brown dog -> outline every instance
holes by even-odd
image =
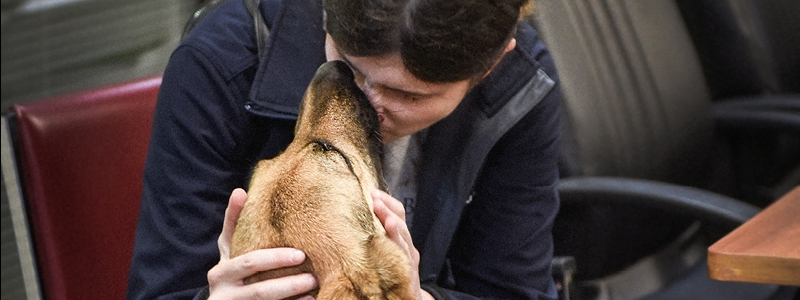
[[[319,290],[315,291],[317,299],[410,299],[408,259],[397,245],[389,239],[384,229],[373,213],[370,190],[381,187],[382,169],[380,157],[382,146],[378,130],[377,115],[365,96],[354,83],[352,71],[342,61],[324,63],[318,70],[305,94],[295,129],[295,138],[284,152],[272,159],[259,162],[254,170],[248,193],[248,200],[242,211],[232,240],[231,251],[232,257],[257,249],[280,247],[292,247],[305,251],[307,258],[300,266],[259,273],[247,279],[247,283],[309,271],[315,275],[319,284]]]

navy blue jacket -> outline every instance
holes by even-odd
[[[321,6],[319,0],[263,1],[260,7],[270,31],[264,55],[258,59],[252,19],[241,1],[227,1],[197,24],[172,55],[163,76],[144,175],[144,184],[128,293],[129,299],[191,299],[207,286],[206,272],[219,261],[217,243],[229,194],[235,187],[246,187],[249,173],[256,161],[276,156],[290,143],[299,102],[317,67],[325,61]],[[451,115],[430,127],[422,147],[423,166],[419,180],[418,202],[411,230],[414,243],[421,253],[420,274],[423,287],[438,298],[469,299],[477,298],[548,299],[557,297],[550,269],[553,245],[551,227],[559,205],[556,191],[559,130],[558,119],[561,98],[554,62],[535,32],[528,24],[519,24],[516,49],[508,53],[492,73],[470,92]]]

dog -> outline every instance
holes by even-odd
[[[292,247],[304,251],[307,258],[301,265],[258,273],[246,279],[247,283],[306,272],[315,274],[320,287],[311,293],[317,299],[413,299],[409,286],[409,260],[400,247],[390,240],[383,227],[373,212],[370,190],[383,187],[381,158],[382,144],[379,133],[377,114],[362,91],[355,85],[352,70],[342,61],[331,61],[320,66],[305,93],[300,109],[293,140],[285,150],[273,159],[259,161],[254,168],[250,182],[247,201],[242,211],[233,236],[230,252],[232,257],[258,249],[278,247]]]

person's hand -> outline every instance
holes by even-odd
[[[305,293],[310,291],[317,287],[316,279],[310,274],[299,274],[245,285],[242,280],[258,272],[290,266],[298,265],[304,261],[305,255],[302,251],[290,248],[277,248],[256,250],[231,259],[229,254],[233,233],[241,211],[247,198],[246,192],[241,189],[236,189],[232,192],[225,214],[222,232],[219,237],[218,244],[220,255],[220,262],[208,271],[207,275],[209,284],[209,299],[281,299]],[[313,299],[308,296],[300,299]]]
[[[400,246],[401,249],[405,252],[409,259],[411,273],[410,276],[410,286],[412,294],[418,299],[433,299],[432,295],[421,289],[419,277],[419,263],[420,257],[419,252],[413,244],[411,236],[405,218],[405,210],[402,203],[387,193],[378,189],[371,191],[371,196],[373,200],[374,212],[384,227],[390,239]]]

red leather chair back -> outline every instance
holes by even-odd
[[[27,205],[41,286],[46,299],[124,299],[141,193],[143,168],[149,139],[154,108],[161,81],[160,76],[145,79],[11,107],[17,121],[19,163],[24,194]]]

